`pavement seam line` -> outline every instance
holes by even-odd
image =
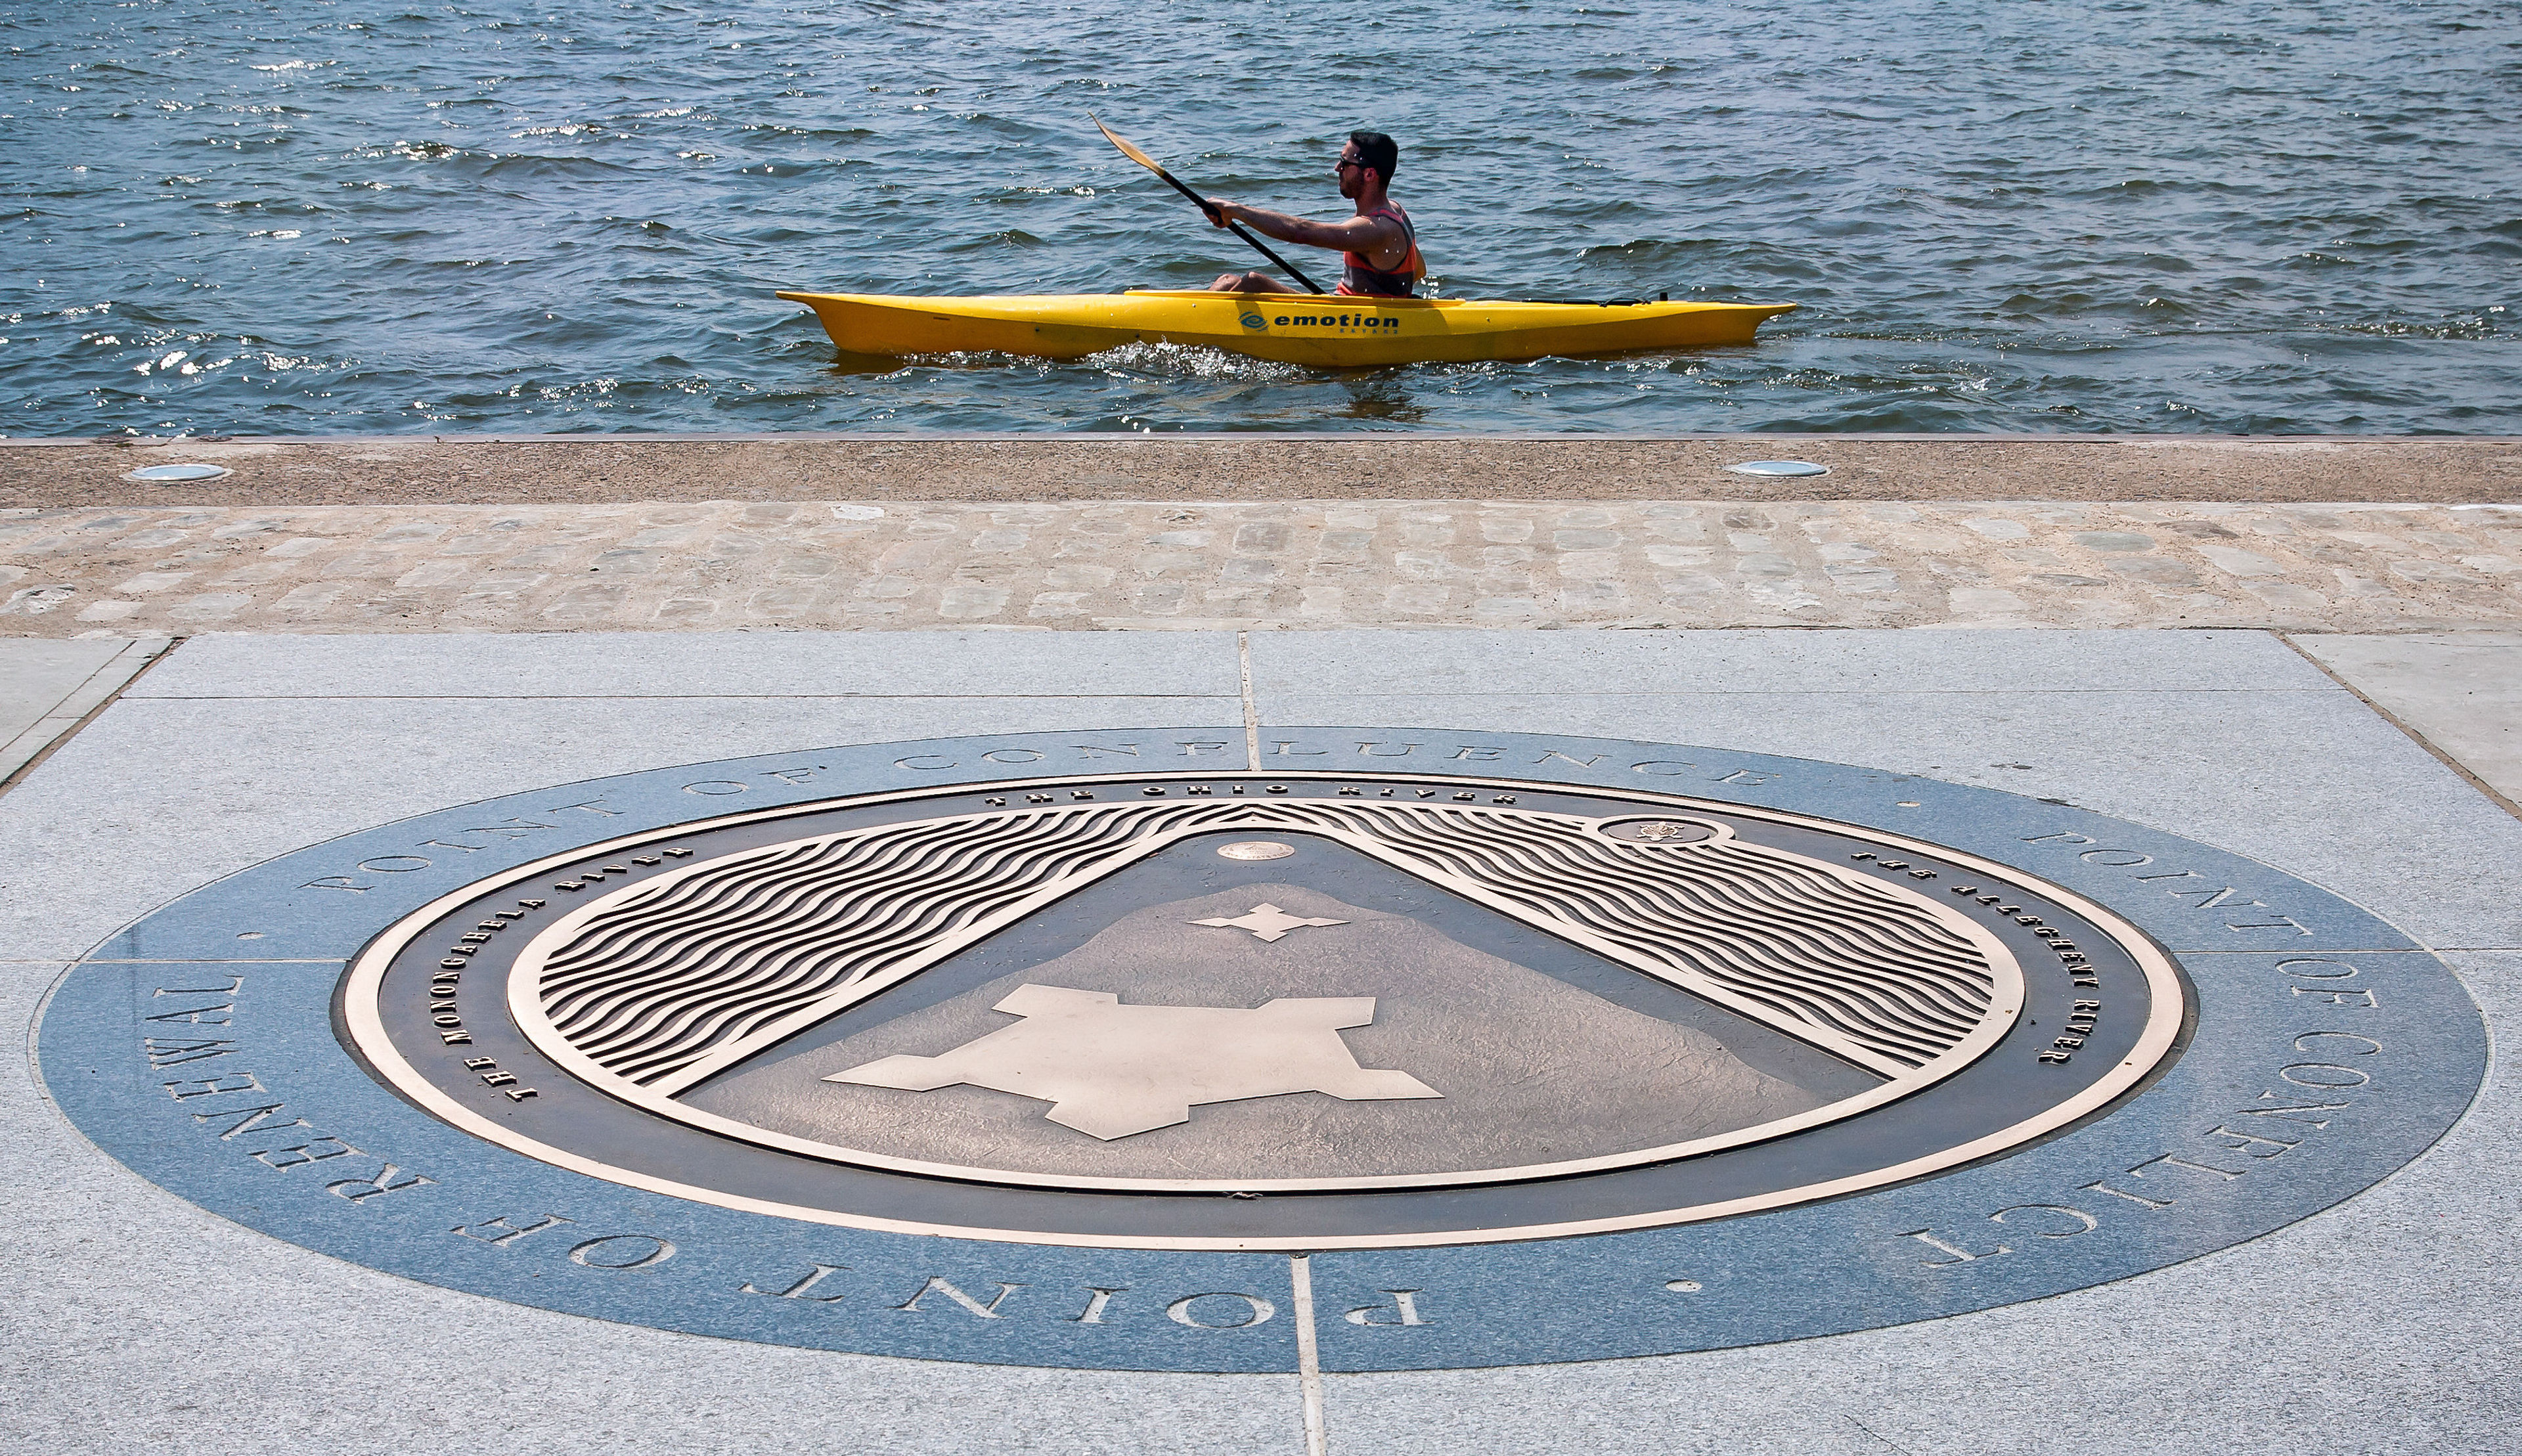
[[[994,702],[1042,698],[1095,701],[1213,700],[1216,694],[1189,693],[1074,693],[1049,690],[993,694],[926,693],[570,693],[453,694],[449,693],[170,693],[139,695],[136,700],[156,702],[301,702],[341,701],[363,702],[730,701],[801,701],[884,702],[956,701]]]
[[[620,693],[410,694],[357,693],[173,693],[137,695],[135,702],[474,702],[765,701],[911,702],[949,701],[993,702],[1041,698],[1093,701],[1211,700],[1210,694],[1132,693],[1064,693],[1049,691],[997,694],[701,693],[676,694]],[[2319,688],[2270,685],[2262,687],[1938,688],[1897,688],[1889,691],[1915,696],[1959,696],[2223,694],[2317,693]],[[1854,687],[1777,689],[1690,687],[1631,692],[1557,692],[1555,698],[1617,699],[1694,696],[1793,697],[1882,695],[1874,690]],[[1532,691],[1439,690],[1412,696],[1457,698],[1535,696]],[[1248,711],[1252,701],[1248,681],[1242,695]]]
[[[1327,1456],[1328,1445],[1322,1375],[1320,1366],[1309,1255],[1300,1253],[1290,1256],[1290,1276],[1298,1360],[1298,1370],[1307,1456]]]
[[[2522,820],[2522,806],[2499,791],[2452,755],[2437,746],[2420,731],[2365,693],[2354,683],[2296,642],[2291,634],[2280,632],[2271,634],[2314,668],[2340,686],[2507,813]]]
[[[1247,756],[1247,770],[1256,774],[1261,771],[1259,748],[1257,709],[1254,692],[1248,632],[1238,631],[1236,635],[1241,705]]]
[[[83,965],[155,964],[303,964],[337,965],[349,963],[344,958],[293,958],[273,957],[252,958],[196,958],[163,957],[81,957],[74,963]],[[47,960],[35,962],[0,962],[0,963],[54,963]]]
[[[1258,442],[1302,441],[1375,445],[1495,441],[1565,444],[1682,442],[1755,445],[1779,441],[2051,445],[2232,443],[2264,446],[2312,442],[2351,445],[2451,446],[2522,444],[2522,436],[2373,435],[2320,432],[2167,434],[2115,431],[2073,435],[2042,432],[1854,432],[1678,431],[1672,432],[1447,431],[1403,435],[1350,431],[1183,431],[1163,434],[941,430],[935,431],[847,431],[639,432],[634,443],[893,444],[951,445],[970,444],[1083,445],[1113,448],[1195,446],[1243,446]],[[135,448],[209,444],[307,446],[621,445],[621,438],[567,434],[353,433],[311,435],[64,436],[0,438],[0,446]]]

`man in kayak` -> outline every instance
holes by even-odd
[[[1222,227],[1238,220],[1279,241],[1343,251],[1345,266],[1337,294],[1370,297],[1412,297],[1416,283],[1426,271],[1409,216],[1386,193],[1397,163],[1397,145],[1387,134],[1356,130],[1342,151],[1335,168],[1341,195],[1355,203],[1355,215],[1337,222],[1323,222],[1210,197],[1212,225]],[[1255,271],[1221,275],[1211,286],[1211,291],[1290,293],[1295,291],[1268,275]]]

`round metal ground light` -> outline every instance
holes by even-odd
[[[1738,463],[1725,467],[1729,472],[1758,477],[1780,478],[1819,476],[1829,474],[1828,468],[1812,462],[1793,460],[1758,460]]]
[[[176,463],[142,467],[125,474],[124,479],[132,482],[165,484],[215,479],[232,473],[228,468],[207,463]]]

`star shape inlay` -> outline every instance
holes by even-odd
[[[921,1092],[964,1084],[1052,1103],[1048,1119],[1107,1142],[1191,1120],[1192,1106],[1311,1092],[1348,1101],[1437,1099],[1443,1095],[1401,1070],[1362,1068],[1338,1031],[1373,1023],[1374,997],[1275,999],[1256,1009],[1121,1005],[1116,994],[1025,983],[994,1009],[1025,1019],[936,1056],[895,1056],[824,1077],[824,1081]]]
[[[1203,919],[1191,922],[1199,925],[1248,930],[1264,942],[1274,942],[1295,928],[1329,926],[1349,923],[1339,919],[1297,917],[1289,915],[1276,905],[1264,902],[1239,917]]]

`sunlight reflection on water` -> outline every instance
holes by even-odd
[[[2453,3],[1971,8],[1902,0],[1855,11],[1811,0],[1617,13],[1436,3],[1374,13],[1317,3],[1117,8],[773,3],[561,9],[345,0],[312,11],[163,0],[142,6],[0,16],[0,120],[10,127],[0,325],[0,433],[867,429],[2100,430],[2522,433],[2512,314],[2522,231],[2511,158],[2522,153],[2522,22],[2509,7]],[[1753,347],[1671,355],[1332,373],[1153,345],[1063,363],[1002,358],[843,359],[778,287],[940,294],[1195,286],[1248,259],[1085,123],[1091,106],[1206,190],[1324,216],[1338,211],[1328,164],[1349,125],[1383,125],[1404,144],[1399,180],[1443,292],[1456,297],[1686,297],[1798,302]]]

